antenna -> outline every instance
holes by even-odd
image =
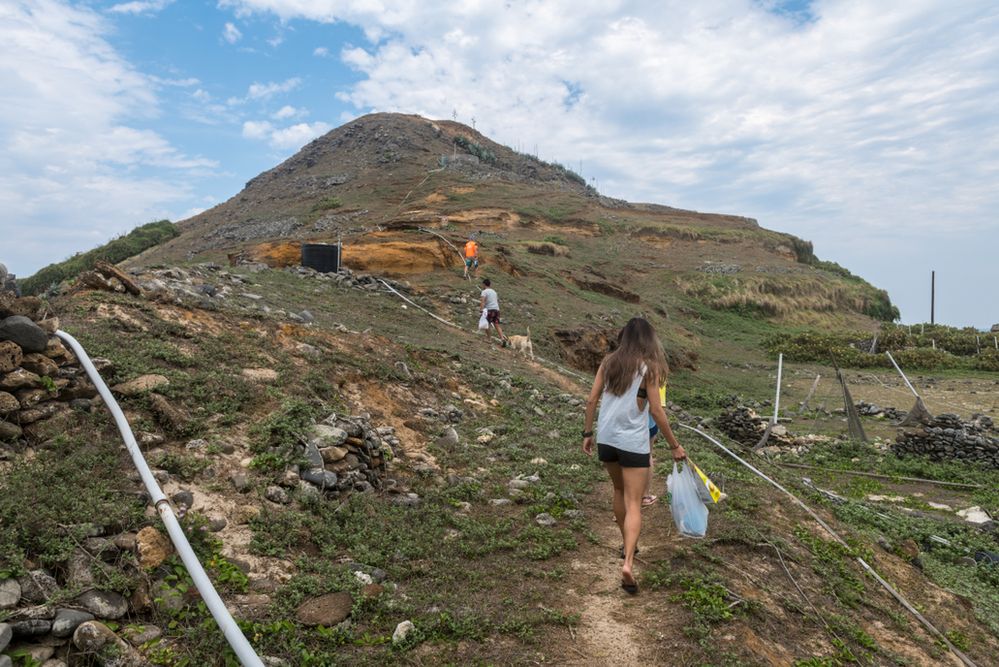
[[[457,109],[455,108],[453,108],[452,117],[455,122],[457,119]]]
[[[476,125],[476,120],[474,116],[471,119],[471,121],[473,129],[475,129]]]

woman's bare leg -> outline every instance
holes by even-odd
[[[638,540],[641,527],[641,502],[648,475],[648,468],[620,468],[623,485],[622,497],[624,508],[624,519],[621,525],[624,544],[625,559],[622,569],[622,581],[627,584],[632,584],[636,583],[633,572],[634,553]]]
[[[622,469],[617,462],[605,462],[604,465],[611,479],[614,488],[613,507],[616,522],[623,535],[623,526],[625,518],[624,485],[622,474]]]

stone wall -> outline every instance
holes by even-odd
[[[911,429],[901,429],[892,449],[897,456],[916,455],[928,456],[931,460],[940,461],[948,460],[973,461],[999,468],[999,433],[988,416],[974,416],[970,422],[963,422],[957,415],[944,413],[926,425]]]
[[[59,328],[58,319],[49,315],[43,302],[37,297],[17,297],[10,291],[0,291],[0,459],[11,453],[5,448],[23,440],[47,440],[51,432],[58,432],[58,423],[74,409],[89,410],[97,392],[79,365],[75,356],[53,333]]]

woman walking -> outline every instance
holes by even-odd
[[[598,457],[607,470],[614,487],[613,509],[623,540],[622,588],[632,595],[638,591],[633,565],[641,524],[642,497],[646,487],[650,464],[650,443],[648,421],[651,417],[670,444],[675,462],[687,457],[670,428],[665,412],[658,400],[648,401],[647,396],[656,397],[667,379],[668,367],[662,347],[651,324],[644,318],[631,319],[619,333],[617,349],[605,358],[598,369],[587,403],[581,449],[591,455],[596,441]],[[599,401],[600,406],[595,439],[593,429],[593,422]]]

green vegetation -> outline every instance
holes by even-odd
[[[91,270],[100,259],[115,264],[134,256],[152,247],[178,236],[179,232],[174,224],[167,220],[161,220],[140,226],[125,234],[120,236],[97,248],[74,256],[62,262],[48,265],[29,277],[19,281],[23,293],[32,295],[42,293],[51,286],[72,278],[85,271]]]
[[[491,150],[460,135],[455,138],[455,142],[460,148],[477,157],[483,162],[488,163],[495,163],[497,159],[495,153]]]
[[[315,203],[312,208],[312,212],[316,212],[330,210],[340,208],[343,204],[339,197],[335,196],[328,196]]]

